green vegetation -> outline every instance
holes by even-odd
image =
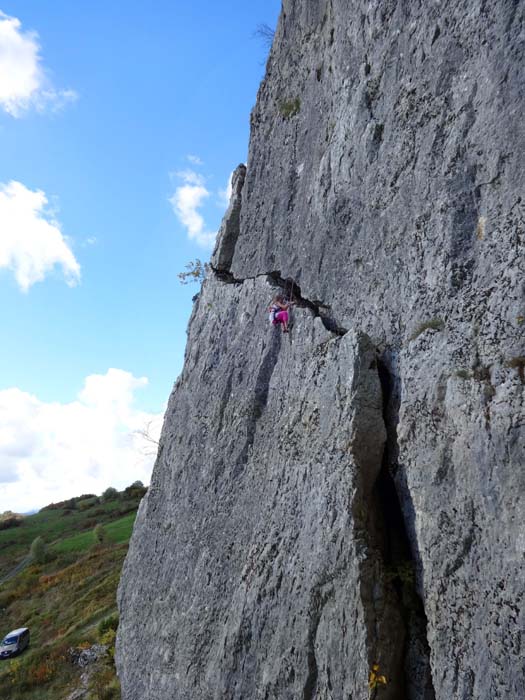
[[[94,643],[106,644],[109,654],[90,668],[87,700],[116,700],[121,697],[113,661],[118,616],[116,609],[116,592],[139,501],[145,490],[142,484],[136,483],[104,502],[92,495],[46,507],[37,514],[23,518],[20,526],[0,531],[1,572],[0,601],[2,636],[17,627],[28,626],[31,633],[31,646],[22,655],[0,663],[0,687],[6,690],[10,700],[52,700],[65,697],[80,685],[81,669],[71,662],[69,650],[89,648]],[[30,547],[34,549],[37,540],[44,545],[45,556],[38,560],[26,557]],[[94,535],[101,530],[104,534],[102,541]],[[15,567],[26,562],[26,567],[18,571]]]
[[[409,339],[411,341],[415,340],[418,337],[425,331],[429,329],[440,331],[443,330],[445,325],[443,320],[439,318],[433,318],[418,325],[416,329]]]
[[[93,531],[93,534],[97,543],[99,544],[103,544],[106,540],[107,539],[106,532],[102,524],[98,523],[95,527]]]
[[[177,276],[181,284],[186,285],[195,282],[203,283],[210,269],[209,263],[203,262],[198,258],[193,261],[188,262],[185,267],[187,271],[178,273]]]
[[[45,562],[47,555],[47,550],[46,545],[42,537],[38,536],[31,544],[30,553],[31,558],[34,563],[41,564]]]
[[[284,100],[279,103],[279,111],[283,118],[288,119],[298,114],[300,110],[301,104],[301,100],[297,97],[289,100]]]
[[[73,552],[83,552],[97,544],[98,540],[94,530],[89,530],[59,541],[53,547],[53,551],[58,553]],[[127,516],[106,525],[103,529],[105,536],[107,542],[116,544],[120,543],[127,542],[130,538],[135,518],[135,512]]]
[[[101,501],[105,502],[118,499],[119,495],[118,491],[114,488],[112,487],[108,487],[103,493],[101,497]]]
[[[22,524],[14,528],[0,531],[0,579],[18,564],[21,559],[26,556],[34,539],[41,536],[47,545],[63,539],[70,534],[91,530],[99,523],[104,524],[113,522],[125,515],[136,511],[138,502],[146,489],[136,489],[129,487],[133,495],[128,495],[125,491],[119,494],[119,499],[104,503],[100,503],[96,496],[94,501],[90,500],[92,505],[86,506],[84,498],[74,499],[61,503],[46,507],[36,514],[23,518]]]
[[[23,520],[23,516],[19,514],[15,513],[11,511],[6,511],[0,515],[0,530],[7,529],[19,526]]]

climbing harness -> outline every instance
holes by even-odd
[[[279,310],[280,312],[280,307],[276,305],[271,305],[270,307],[269,320],[272,325],[275,325],[275,317]]]
[[[284,299],[287,304],[287,311],[289,311],[290,307],[294,302],[293,291],[294,293],[294,282],[293,278],[291,278],[286,282],[284,292]],[[283,310],[279,304],[272,303],[268,308],[269,314],[269,320],[271,325],[277,325],[276,317],[279,312]],[[282,332],[288,332],[286,329]]]

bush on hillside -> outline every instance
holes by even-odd
[[[142,498],[147,491],[147,489],[140,480],[134,482],[124,490],[123,495],[126,498]]]
[[[99,544],[103,544],[107,539],[107,534],[102,524],[98,523],[95,527],[93,532],[95,537],[96,542]]]
[[[119,617],[116,612],[100,621],[97,628],[98,633],[100,638],[109,630],[116,631],[118,627],[119,621]]]
[[[0,515],[0,530],[4,530],[21,525],[23,520],[23,516],[19,514],[15,513],[11,511],[6,511]]]
[[[128,513],[136,511],[137,507],[135,500],[131,501],[124,502],[119,506],[118,510],[118,514],[121,516],[128,514]]]
[[[119,497],[119,492],[113,487],[108,487],[103,493],[100,499],[104,502],[115,500]]]
[[[81,497],[81,500],[77,499],[77,506],[78,510],[82,512],[87,510],[100,503],[100,499],[96,496],[88,496],[86,497]]]
[[[89,686],[90,693],[89,700],[116,700],[121,697],[120,686],[118,680],[115,676],[114,670],[110,667],[104,666],[100,666],[91,676]]]
[[[30,549],[30,555],[34,562],[40,564],[46,562],[47,549],[46,545],[42,537],[39,536],[33,540]]]
[[[74,497],[60,502],[50,504],[42,508],[39,512],[51,510],[67,509],[72,510],[76,509],[79,503],[82,503],[83,507],[87,504],[83,502],[88,502],[87,507],[91,506],[94,502],[98,502],[98,497],[94,494],[84,494],[78,497]]]

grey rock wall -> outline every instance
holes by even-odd
[[[323,688],[344,697],[366,687],[368,670],[376,657],[374,612],[363,607],[362,596],[383,596],[380,579],[374,580],[374,567],[367,555],[367,535],[363,520],[379,470],[386,436],[375,349],[365,336],[350,332],[341,338],[328,332],[309,310],[296,310],[293,343],[266,323],[264,307],[273,291],[265,277],[232,285],[212,279],[205,283],[192,320],[184,373],[178,381],[168,407],[156,471],[147,498],[143,501],[127,563],[119,596],[122,615],[119,650],[121,673],[128,697],[226,698],[312,697]],[[381,624],[402,636],[399,611],[386,600],[377,603],[385,614]]]
[[[213,270],[196,303],[190,323],[184,370],[170,398],[150,491],[141,505],[119,591],[121,618],[116,657],[125,699],[263,699],[516,700],[525,697],[523,634],[524,558],[525,351],[523,114],[524,108],[525,2],[512,0],[457,2],[286,0],[253,115],[248,165],[237,170],[232,199],[212,259]],[[268,326],[265,307],[278,285],[292,291],[299,303],[289,337]],[[369,691],[367,678],[375,662],[388,684]]]

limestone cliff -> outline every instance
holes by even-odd
[[[523,633],[524,563],[525,362],[524,223],[525,4],[521,0],[433,1],[285,0],[252,120],[249,160],[236,174],[233,195],[212,260],[213,269],[196,301],[190,324],[184,369],[170,398],[150,490],[141,505],[119,591],[121,619],[116,657],[125,700],[366,700],[518,700],[525,697]],[[292,331],[287,337],[268,325],[265,306],[277,288],[296,297]],[[376,663],[387,681],[369,690],[369,673]]]

